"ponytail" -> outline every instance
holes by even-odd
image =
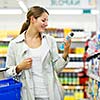
[[[30,22],[27,20],[28,21],[24,22],[20,31],[20,34],[27,30],[29,26]]]

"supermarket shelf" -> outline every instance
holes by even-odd
[[[74,86],[70,85],[72,86],[63,86],[64,89],[84,89],[84,86]]]
[[[69,62],[66,66],[65,68],[83,68],[84,64],[83,62]]]
[[[66,68],[61,71],[62,72],[81,72],[83,70],[79,68],[78,69],[74,68],[76,69],[72,68],[67,68],[69,69]]]
[[[85,55],[83,54],[69,54],[69,57],[83,57]]]
[[[0,72],[6,71],[8,68],[0,68]]]
[[[69,54],[69,57],[83,57],[85,55],[83,54]],[[58,54],[61,56],[62,56],[62,53]]]
[[[0,57],[6,57],[6,54],[0,54]]]
[[[5,38],[0,38],[0,41],[8,42],[12,40],[14,38],[12,37],[7,38],[9,37]]]
[[[72,42],[86,42],[87,39],[85,38],[72,38],[72,40],[71,38]],[[63,42],[64,40],[64,38],[55,38],[57,42]]]

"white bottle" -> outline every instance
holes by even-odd
[[[68,34],[65,39],[69,41],[74,35],[73,31],[72,33]],[[59,50],[63,51],[64,49],[64,44],[66,43],[62,43],[59,47]]]
[[[71,33],[66,36],[66,40],[70,40],[74,35],[74,33]]]

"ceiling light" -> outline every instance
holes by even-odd
[[[22,10],[18,9],[0,9],[0,14],[22,14]]]
[[[99,10],[92,10],[92,12],[91,13],[95,15],[95,14],[99,14]]]
[[[59,15],[68,14],[82,14],[82,11],[80,10],[71,10],[59,9],[53,9],[48,11],[50,12],[48,13],[53,14],[61,14]]]
[[[28,10],[26,6],[22,0],[17,0],[20,6],[24,12],[27,12]]]

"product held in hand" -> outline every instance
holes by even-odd
[[[67,35],[65,39],[69,41],[74,35],[74,33],[71,33]],[[62,43],[59,47],[59,50],[63,51],[64,49],[64,44],[66,43]]]

